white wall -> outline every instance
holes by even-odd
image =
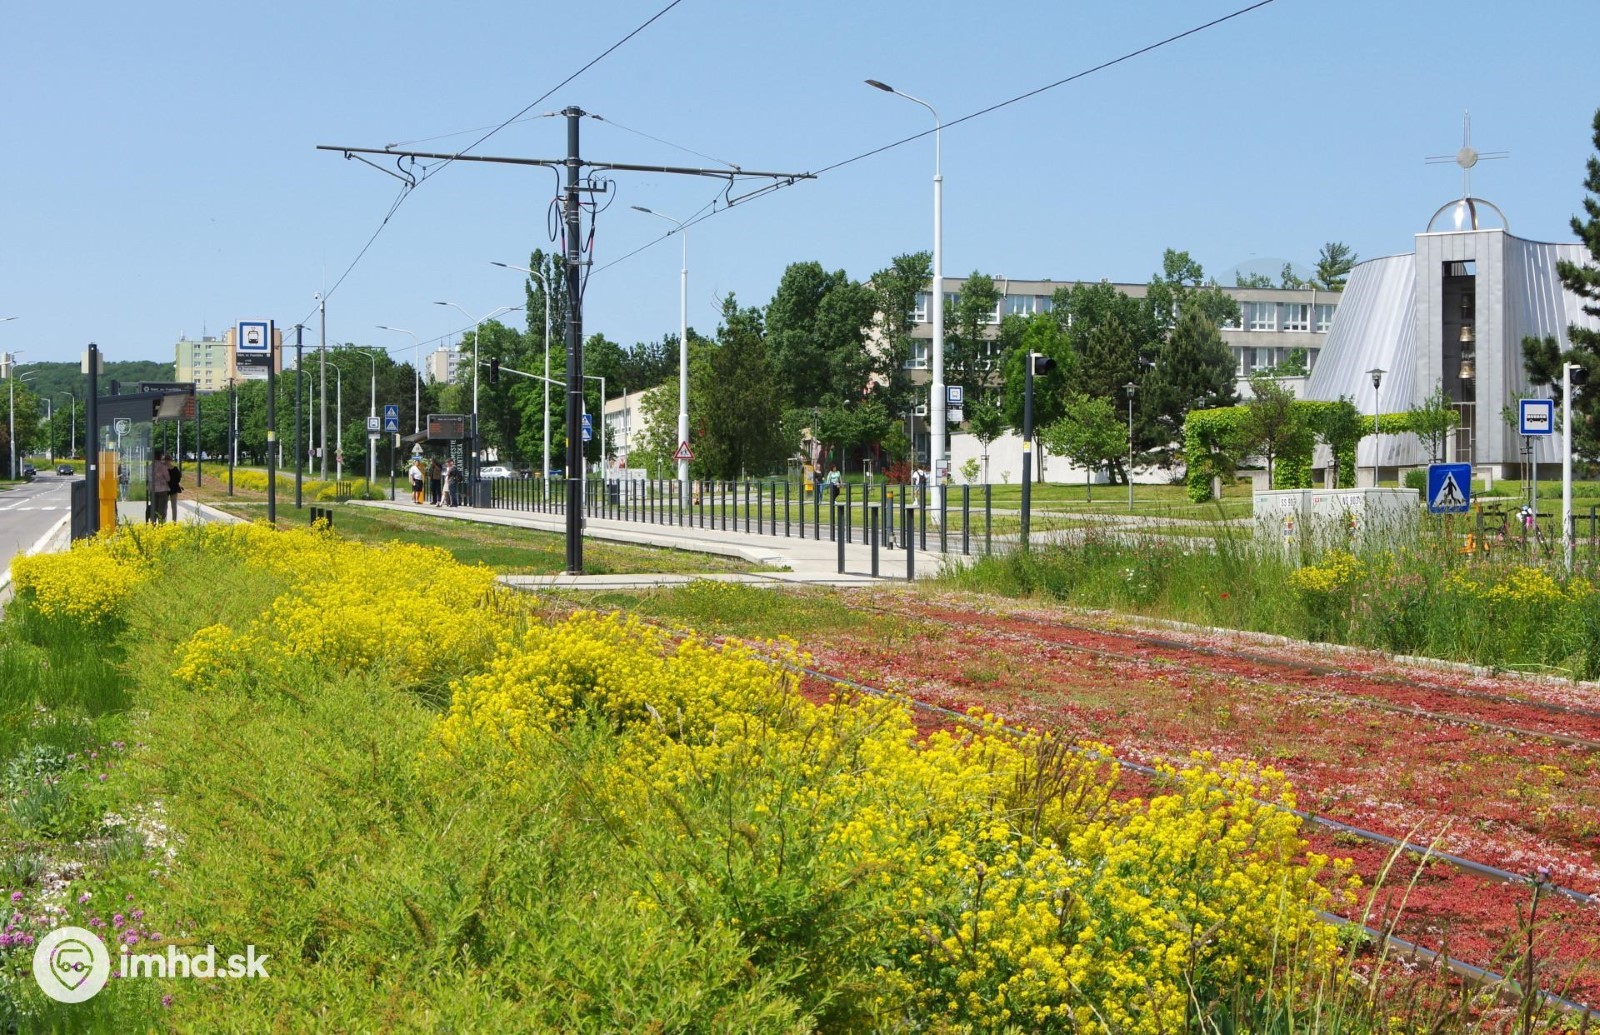
[[[988,481],[994,484],[1004,484],[1009,473],[1009,484],[1020,484],[1022,471],[1022,442],[1021,437],[1009,432],[988,445]],[[1046,449],[1043,453],[1043,473],[1035,472],[1035,477],[1049,483],[1085,485],[1085,471],[1064,458],[1051,455]],[[953,483],[960,484],[965,480],[960,470],[969,458],[979,458],[981,466],[981,445],[975,437],[966,433],[953,433],[950,438]],[[1134,483],[1168,484],[1173,476],[1173,471],[1156,467],[1137,467],[1134,472]],[[1105,473],[1096,474],[1095,484],[1105,484]],[[1037,454],[1034,461],[1037,468],[1039,459]],[[980,472],[979,481],[984,480]]]

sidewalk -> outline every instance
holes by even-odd
[[[871,576],[871,549],[859,540],[846,544],[844,574],[839,573],[837,543],[828,540],[825,528],[822,539],[776,536],[751,532],[656,524],[588,517],[583,531],[587,538],[734,557],[781,571],[700,576],[682,575],[598,575],[504,576],[502,582],[521,588],[608,589],[679,585],[698,579],[775,586],[790,585],[865,586],[906,580],[906,550],[879,547],[879,578]],[[565,532],[565,515],[462,507],[444,509],[389,501],[351,501],[350,505],[392,510],[421,516],[535,529],[559,534]],[[915,573],[919,579],[934,576],[947,559],[935,552],[914,550]]]

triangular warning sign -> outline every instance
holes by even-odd
[[[1438,509],[1463,508],[1467,502],[1456,480],[1454,473],[1447,473],[1444,477],[1440,488],[1431,503],[1431,508]]]
[[[693,455],[688,442],[683,440],[672,458],[676,461],[693,461]]]

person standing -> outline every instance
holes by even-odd
[[[181,479],[182,475],[180,463],[171,463],[169,467],[168,497],[170,509],[170,517],[175,523],[178,519],[178,497],[182,492]]]
[[[441,505],[442,495],[442,469],[436,456],[430,460],[427,472],[429,496],[429,502],[436,507]]]
[[[459,473],[453,459],[447,461],[442,473],[443,503],[445,507],[456,507],[456,489],[459,479]]]
[[[420,459],[413,458],[408,468],[408,476],[413,497],[413,503],[419,505],[423,502],[424,494],[424,476]]]
[[[171,481],[171,465],[166,453],[158,451],[152,465],[148,482],[148,488],[150,501],[146,519],[157,523],[163,523],[166,518]]]

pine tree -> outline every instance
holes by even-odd
[[[1591,264],[1557,261],[1557,271],[1564,288],[1583,300],[1583,312],[1600,319],[1600,110],[1596,110],[1593,123],[1593,140],[1597,154],[1588,158],[1584,183],[1587,194],[1582,202],[1586,218],[1574,216],[1570,225],[1589,253]],[[1590,375],[1589,385],[1600,384],[1593,376],[1600,368],[1600,331],[1571,324],[1568,329],[1569,349],[1562,355],[1554,338],[1525,338],[1522,343],[1525,370],[1532,384],[1550,386],[1559,401],[1563,362],[1582,365]],[[1592,387],[1574,394],[1572,402],[1574,453],[1590,457],[1600,454],[1600,389]]]

